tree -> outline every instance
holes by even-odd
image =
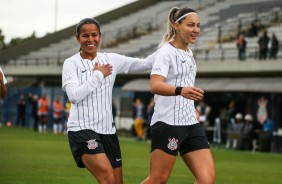
[[[27,41],[31,40],[36,39],[36,35],[34,31],[31,35],[32,36],[30,36],[26,38],[19,38],[21,37],[12,38],[10,42],[7,45],[4,41],[5,36],[3,34],[2,36],[2,31],[0,28],[0,51],[2,51],[14,46],[16,46]]]
[[[0,28],[0,51],[4,49],[6,46],[6,45],[4,41],[5,37],[6,36],[2,35],[2,31]]]

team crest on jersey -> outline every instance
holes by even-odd
[[[170,137],[168,140],[169,141],[168,146],[167,144],[168,149],[173,150],[177,149],[178,145],[177,144],[178,140],[174,138],[171,139]]]
[[[96,139],[91,139],[93,140],[85,141],[89,144],[86,146],[90,149],[94,149],[98,147],[98,142],[97,144]]]

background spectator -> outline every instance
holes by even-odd
[[[17,117],[16,126],[18,126],[25,127],[25,123],[26,107],[26,101],[24,95],[20,95],[20,98],[18,102],[17,109]]]
[[[146,135],[145,139],[148,140],[150,140],[151,139],[150,134],[151,128],[150,130],[150,125],[153,113],[154,113],[154,104],[155,106],[154,98],[152,97],[147,107],[147,119],[146,123],[147,121],[146,126]]]
[[[269,59],[275,59],[277,58],[277,54],[279,49],[279,42],[275,34],[276,33],[272,33],[272,36],[270,40],[268,45],[269,47]]]
[[[54,134],[61,134],[62,132],[62,115],[63,107],[61,102],[60,101],[58,97],[56,97],[53,102],[53,130]]]
[[[222,143],[226,143],[227,137],[227,131],[229,123],[233,120],[234,122],[235,115],[237,111],[236,103],[235,99],[231,99],[228,104],[228,107],[226,108],[224,107],[220,109],[220,123],[221,137]]]
[[[249,31],[249,36],[252,37],[256,37],[258,34],[258,28],[256,22],[257,21],[253,21],[251,25],[251,27]]]
[[[259,47],[259,60],[263,60],[261,59],[265,60],[267,57],[268,47],[269,37],[267,35],[267,31],[264,31],[262,35],[259,39],[258,41]]]
[[[242,129],[244,125],[243,119],[243,115],[241,113],[237,113],[235,116],[235,121],[233,121],[231,120],[228,127],[228,131],[226,144],[226,148],[231,148],[236,149],[238,148],[238,144],[239,138],[241,134]]]
[[[267,118],[263,124],[263,131],[268,132],[273,132],[274,130],[274,125],[273,121],[268,118]]]
[[[209,124],[209,120],[208,118],[211,111],[211,107],[206,104],[205,102],[201,101],[200,101],[198,105],[197,104],[196,108],[199,113],[200,117],[200,123],[204,126],[208,126]]]
[[[135,111],[135,116],[134,127],[136,135],[138,140],[142,140],[144,135],[144,126],[143,128],[144,122],[144,113],[143,115],[144,106],[140,98],[137,98],[135,101],[134,105]]]
[[[35,95],[29,94],[28,102],[31,104],[32,111],[31,115],[33,119],[34,123],[33,121],[33,127],[34,131],[38,131],[38,123],[39,119],[38,112],[38,102],[39,98],[38,95],[34,94]]]
[[[263,152],[270,152],[271,150],[271,145],[274,128],[274,124],[273,121],[268,118],[267,118],[263,124],[263,128],[261,132],[259,132],[259,150]]]
[[[251,150],[252,148],[252,142],[254,130],[253,119],[252,115],[248,114],[246,116],[245,114],[244,121],[245,121],[243,126],[242,129],[241,134],[239,138],[238,147],[241,150]]]
[[[242,34],[240,34],[238,39],[237,40],[236,44],[238,49],[238,59],[242,61],[245,60],[246,56],[246,51],[247,41],[245,40],[245,36]]]
[[[49,104],[48,100],[44,94],[39,100],[39,109],[38,111],[40,119],[39,132],[42,133],[46,133],[47,129],[48,118]]]

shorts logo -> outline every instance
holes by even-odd
[[[98,142],[97,144],[96,139],[91,139],[93,140],[85,141],[89,144],[86,146],[90,149],[94,149],[98,147]]]
[[[168,149],[172,150],[176,150],[178,146],[177,144],[178,140],[174,138],[171,139],[170,137],[168,140],[169,141],[168,146],[167,144]]]

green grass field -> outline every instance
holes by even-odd
[[[85,169],[81,169],[77,168],[73,160],[68,144],[67,136],[59,135],[54,135],[50,133],[44,134],[36,133],[29,129],[12,128],[0,127],[0,184],[80,184],[97,183],[92,175]],[[216,184],[276,184],[281,183],[282,165],[282,154],[255,153],[234,151],[222,149],[212,149],[216,167]],[[150,144],[143,142],[138,142],[133,139],[120,137],[120,141],[123,159],[124,184],[139,184],[147,175],[149,171],[149,156]],[[179,157],[176,163],[168,183],[171,184],[193,184],[194,179],[190,172]]]

